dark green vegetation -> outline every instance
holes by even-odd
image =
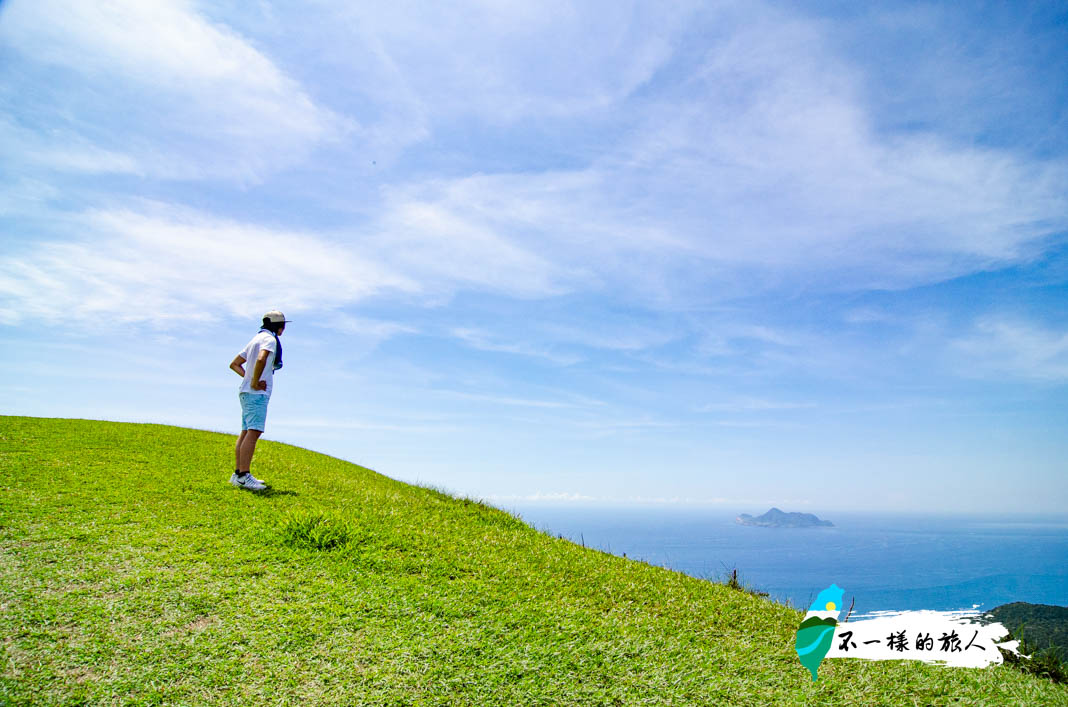
[[[1061,682],[1068,682],[1068,607],[1016,602],[995,607],[987,615],[1002,624],[1013,636],[1021,641],[1021,653],[1031,656],[1031,660],[1018,661],[1022,668]]]
[[[1026,640],[1042,649],[1049,649],[1063,660],[1068,660],[1068,607],[1020,602],[1015,602],[995,607],[988,614],[1012,632],[1014,637]]]
[[[748,593],[580,547],[543,534],[486,505],[399,483],[352,464],[282,444],[261,442],[255,472],[273,485],[273,492],[259,495],[229,487],[234,436],[161,426],[0,417],[0,703],[369,704],[949,704],[1068,704],[1068,689],[1003,665],[984,670],[950,669],[910,662],[824,661],[815,684],[794,653],[794,636],[803,614]]]

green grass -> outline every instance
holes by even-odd
[[[229,487],[234,436],[154,425],[0,417],[0,704],[678,704],[1068,704],[1068,689],[1003,665],[981,670],[943,668],[911,662],[825,661],[814,684],[795,656],[792,641],[802,613],[752,594],[574,545],[533,530],[514,517],[480,503],[397,482],[361,467],[291,446],[265,441],[257,451],[255,473],[272,483],[273,493],[255,494]]]

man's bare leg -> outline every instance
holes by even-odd
[[[250,429],[243,432],[237,450],[237,467],[240,472],[249,472],[252,458],[254,454],[257,442],[263,431]]]
[[[247,430],[242,430],[237,440],[235,447],[235,471],[241,469],[241,448],[247,434]]]

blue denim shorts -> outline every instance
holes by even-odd
[[[242,413],[242,431],[249,430],[264,431],[268,404],[269,396],[253,393],[240,392],[239,397]]]

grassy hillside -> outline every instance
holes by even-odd
[[[0,416],[0,703],[463,704],[860,704],[1068,704],[1068,689],[1003,666],[982,670],[948,669],[908,662],[825,661],[815,685],[797,661],[792,644],[801,613],[739,591],[591,550],[536,532],[511,516],[483,505],[400,483],[355,465],[283,444],[261,442],[255,473],[271,482],[274,492],[258,495],[229,487],[234,436],[161,426]]]

